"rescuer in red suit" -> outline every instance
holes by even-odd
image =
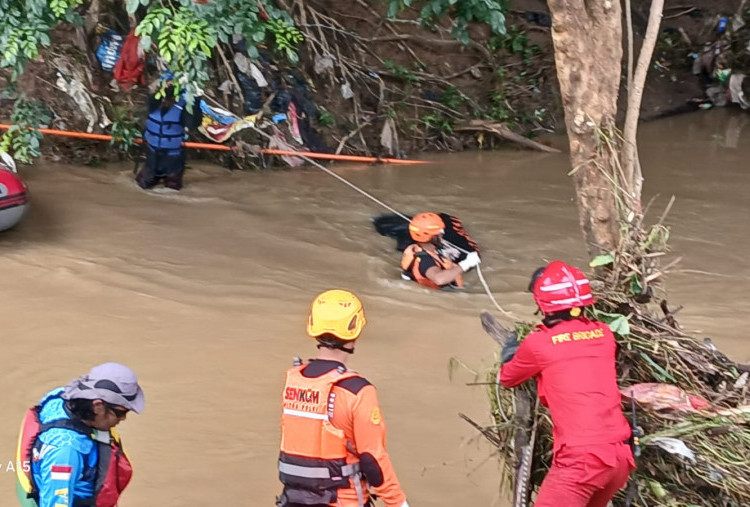
[[[513,334],[503,348],[499,380],[506,389],[517,386],[536,376],[539,400],[549,409],[553,423],[554,453],[553,462],[537,496],[535,507],[604,507],[625,484],[635,465],[629,442],[632,431],[622,412],[615,365],[616,342],[612,333],[606,324],[583,317],[582,308],[594,303],[589,281],[578,269],[560,261],[554,261],[534,272],[529,289],[545,318],[520,344]]]

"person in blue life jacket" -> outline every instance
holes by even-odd
[[[114,428],[131,412],[142,413],[145,403],[144,394],[133,371],[126,366],[116,363],[105,363],[94,367],[88,374],[74,380],[65,387],[57,388],[46,394],[37,405],[28,410],[22,425],[17,450],[17,493],[22,507],[78,507],[82,506],[115,507],[122,492],[132,478],[132,467]]]
[[[155,98],[158,93],[148,96],[148,114],[143,135],[146,158],[145,166],[136,176],[136,182],[143,189],[154,188],[163,178],[165,187],[179,191],[183,185],[183,175],[185,168],[185,150],[182,144],[185,137],[186,130],[198,127],[200,123],[200,97],[196,97],[192,111],[199,114],[191,114],[186,106],[184,93],[176,97],[170,74],[166,74],[163,78],[165,87],[160,98]]]

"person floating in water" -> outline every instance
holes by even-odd
[[[183,175],[185,168],[185,150],[182,145],[186,129],[198,127],[200,120],[200,114],[193,115],[187,111],[184,93],[177,98],[170,74],[163,77],[165,87],[159,99],[155,97],[159,94],[150,95],[148,105],[148,116],[146,120],[146,127],[143,134],[146,157],[145,167],[136,175],[136,182],[143,189],[151,189],[163,179],[165,187],[180,191],[183,185]],[[193,111],[200,112],[200,97],[196,97]]]
[[[462,274],[480,264],[479,249],[475,241],[466,233],[461,222],[457,217],[444,213],[439,214],[428,212],[415,215],[409,222],[396,215],[382,215],[372,219],[376,229],[381,235],[392,237],[397,240],[397,249],[403,252],[401,263],[402,278],[412,280],[426,287],[438,289],[463,286]]]

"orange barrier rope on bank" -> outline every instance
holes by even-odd
[[[365,156],[332,154],[303,151],[298,151],[271,149],[261,149],[261,153],[270,155],[306,157],[312,159],[319,159],[363,163],[378,163],[400,165],[419,165],[428,163],[427,161],[404,159],[385,158]],[[99,134],[61,130],[56,129],[41,128],[37,130],[42,134],[90,140],[107,141],[111,141],[113,136],[105,134]],[[233,151],[236,149],[229,146],[218,144],[191,142],[183,142],[183,147],[194,149],[202,149],[218,151]],[[12,125],[4,124],[0,124],[0,130],[8,130]],[[139,138],[134,141],[139,144],[143,141]]]
[[[344,161],[353,162],[370,163],[398,164],[403,165],[416,165],[427,164],[427,161],[406,159],[383,158],[377,157],[349,155],[331,154],[303,151],[292,151],[273,149],[262,149],[261,152],[265,154],[287,156],[297,156],[306,157],[312,159],[320,159]]]

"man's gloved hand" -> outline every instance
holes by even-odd
[[[505,365],[504,364],[512,360],[520,345],[518,341],[516,332],[512,332],[509,336],[502,348],[501,357],[501,364]]]
[[[477,252],[470,252],[464,260],[459,262],[458,265],[462,268],[463,272],[467,272],[468,270],[477,266],[481,263],[481,261]]]

